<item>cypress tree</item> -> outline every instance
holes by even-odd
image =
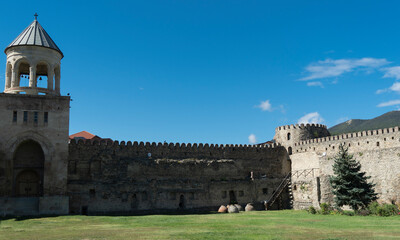
[[[333,170],[335,175],[330,178],[330,183],[332,187],[332,193],[335,195],[334,200],[337,206],[341,207],[344,205],[348,205],[355,211],[368,206],[368,204],[377,199],[377,195],[374,190],[375,184],[366,182],[371,176],[366,176],[366,172],[361,172],[361,164],[353,158],[353,155],[348,154],[348,149],[341,144],[339,147],[339,152],[334,159]]]

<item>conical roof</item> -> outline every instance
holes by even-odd
[[[59,49],[55,43],[36,19],[9,45],[6,47],[5,51],[10,48],[16,46],[39,46],[53,49],[57,51],[63,56],[63,54],[60,49]]]

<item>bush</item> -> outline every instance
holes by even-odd
[[[326,215],[330,214],[330,213],[332,209],[330,204],[326,203],[321,203],[320,206],[321,210],[321,214]]]
[[[378,215],[378,208],[380,207],[378,202],[372,202],[372,203],[368,205],[368,208],[371,214],[374,215]]]
[[[311,214],[316,214],[317,213],[316,209],[312,206],[311,205],[308,209],[308,212]]]
[[[382,204],[378,209],[378,215],[381,216],[393,216],[398,214],[399,210],[396,205],[390,204]]]
[[[381,216],[391,216],[398,215],[399,213],[399,209],[397,205],[391,204],[384,204],[380,205],[380,204],[376,202],[372,202],[368,207],[369,210],[371,214]]]

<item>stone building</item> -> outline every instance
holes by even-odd
[[[273,141],[268,144],[252,145],[235,145],[152,143],[115,141],[93,137],[89,140],[79,135],[77,139],[69,139],[69,96],[60,96],[61,60],[64,55],[36,19],[4,50],[7,56],[6,66],[5,89],[0,95],[0,209],[0,215],[73,214],[129,214],[167,210],[194,209],[216,210],[221,204],[238,203],[266,203],[269,208],[294,208],[298,209],[332,200],[327,179],[332,173],[332,158],[340,143],[345,143],[362,163],[364,169],[377,184],[380,200],[399,203],[400,169],[399,165],[400,147],[398,128],[331,136],[325,126],[317,124],[307,125],[294,125],[278,127]]]
[[[69,108],[70,98],[66,96],[60,96],[60,62],[64,55],[36,19],[4,50],[7,56],[4,94],[0,93],[0,125],[2,130],[0,134],[0,212],[18,214],[32,214],[40,212],[42,214],[57,213],[64,214],[68,213],[67,179],[68,147],[69,119]],[[44,87],[37,82],[45,82]]]

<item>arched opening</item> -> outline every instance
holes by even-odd
[[[17,85],[13,87],[29,87],[30,73],[30,67],[29,63],[24,61],[19,64],[18,70],[16,78],[17,78],[16,84]]]
[[[287,133],[287,140],[291,140],[291,133]]]
[[[186,205],[185,207],[185,198],[183,194],[181,195],[180,196],[179,205],[179,209],[185,209]]]
[[[232,189],[230,192],[229,190],[230,204],[236,204],[238,203],[237,200],[235,193]]]
[[[291,155],[292,155],[292,147],[288,147],[288,154]]]
[[[13,164],[14,178],[14,194],[17,196],[32,197],[43,196],[43,185],[44,163],[44,154],[40,144],[32,140],[28,140],[21,143],[17,148],[14,154]]]
[[[133,210],[137,209],[138,205],[138,201],[136,193],[135,195],[134,193],[131,199],[131,209]]]
[[[48,78],[48,68],[47,64],[42,62],[43,63],[39,63],[36,68],[36,79],[35,86],[41,88],[47,88]]]

